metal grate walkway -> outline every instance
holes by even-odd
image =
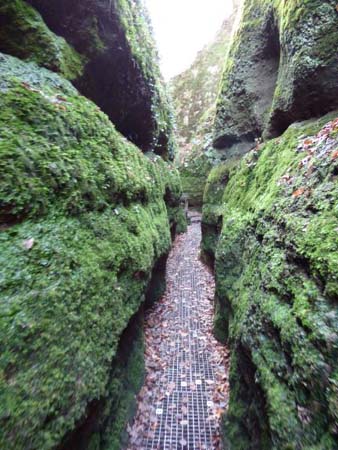
[[[213,276],[199,259],[199,247],[201,238],[199,213],[191,216],[191,223],[186,234],[177,238],[168,260],[167,271],[167,289],[163,299],[147,314],[145,331],[146,339],[146,380],[138,399],[138,411],[133,427],[129,428],[130,440],[129,450],[173,450],[177,449],[196,450],[214,450],[220,448],[219,429],[220,414],[226,409],[228,388],[227,379],[228,355],[226,349],[217,342],[212,335],[214,283]]]

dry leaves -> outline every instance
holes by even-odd
[[[215,340],[212,333],[213,313],[213,304],[209,301],[214,295],[214,282],[212,274],[199,260],[200,229],[198,224],[190,226],[188,234],[179,236],[176,240],[168,260],[167,277],[167,289],[165,295],[147,314],[145,323],[146,361],[146,376],[145,383],[138,397],[138,410],[133,426],[128,428],[130,439],[129,450],[145,449],[150,441],[152,448],[162,448],[158,437],[166,435],[166,445],[172,445],[172,448],[188,448],[191,444],[187,437],[192,428],[193,419],[201,393],[207,396],[208,401],[204,411],[199,411],[200,429],[195,431],[196,439],[194,448],[207,449],[220,449],[220,435],[219,428],[220,418],[228,405],[228,375],[229,357],[227,349]],[[213,376],[203,374],[205,364],[212,369]],[[207,439],[203,437],[208,431],[212,433],[209,437],[209,445],[204,444]],[[172,432],[174,426],[178,431]]]
[[[301,196],[306,192],[306,188],[302,187],[293,192],[292,196],[296,198]]]
[[[331,159],[334,160],[338,158],[338,150],[335,150],[331,155]]]
[[[292,197],[297,198],[303,195],[311,195],[311,190],[303,186],[296,189],[295,190],[300,174],[303,180],[301,182],[309,180],[309,184],[310,186],[313,175],[319,170],[321,166],[326,166],[333,163],[338,158],[337,139],[336,135],[338,128],[338,118],[337,118],[327,123],[315,136],[308,137],[301,139],[296,152],[307,153],[301,160],[298,165],[298,171],[294,171],[291,174],[291,169],[283,176],[279,180],[277,184],[280,186],[294,186],[294,190],[292,193]]]

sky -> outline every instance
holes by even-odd
[[[189,67],[195,58],[197,52],[213,39],[225,18],[229,16],[232,10],[232,0],[144,0],[147,6],[150,14],[159,51],[161,60],[161,69],[166,81],[182,72]]]

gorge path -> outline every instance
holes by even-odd
[[[227,349],[216,341],[212,334],[214,286],[213,273],[200,261],[201,221],[200,213],[190,213],[190,224],[186,233],[177,237],[169,256],[166,273],[167,287],[164,296],[146,315],[145,330],[146,377],[144,385],[138,397],[138,409],[134,425],[128,428],[130,439],[129,450],[173,450],[177,449],[198,450],[212,450],[221,448],[219,427],[220,417],[226,408],[228,399],[228,373],[229,357]]]

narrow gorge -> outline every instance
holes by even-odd
[[[338,450],[338,6],[336,0],[234,0],[232,10],[213,40],[200,51],[190,68],[165,83],[146,1],[139,0],[0,0],[0,450]]]

